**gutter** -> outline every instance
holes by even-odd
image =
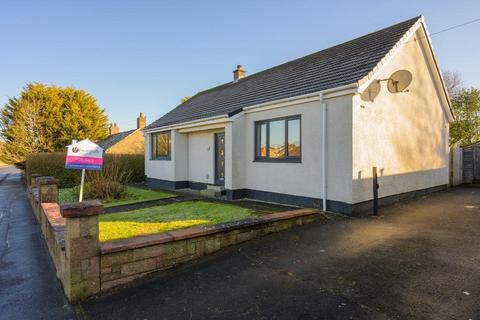
[[[180,123],[167,126],[151,128],[149,129],[144,129],[143,132],[148,133],[158,132],[163,131],[175,129],[179,129],[206,125],[225,122],[228,122],[228,115],[224,115],[214,116],[212,117],[199,119]]]
[[[332,88],[312,93],[272,101],[245,107],[231,114],[227,114],[205,118],[159,127],[152,128],[143,130],[144,133],[150,133],[197,126],[230,121],[234,118],[236,118],[246,113],[254,112],[283,107],[300,103],[301,100],[306,100],[302,102],[317,101],[322,98],[325,99],[336,97],[345,94],[354,94],[358,92],[358,83],[354,83]]]

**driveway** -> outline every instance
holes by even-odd
[[[480,319],[480,189],[459,188],[382,209],[380,218],[339,218],[327,224],[317,223],[252,241],[219,253],[198,262],[161,275],[112,294],[82,303],[79,307],[85,319],[393,319]]]
[[[69,319],[75,317],[86,319],[464,319],[480,319],[480,189],[459,188],[382,209],[380,218],[347,218],[339,217],[327,223],[315,223],[236,246],[172,271],[154,276],[147,280],[102,297],[89,300],[73,307],[66,303],[33,217],[29,210],[18,174],[16,171],[0,184],[0,202],[3,209],[0,224],[0,319]],[[0,171],[0,179],[6,175]]]

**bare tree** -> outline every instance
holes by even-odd
[[[458,94],[461,89],[463,85],[463,81],[459,72],[453,71],[446,71],[444,72],[443,73],[443,77],[450,97],[453,97]]]

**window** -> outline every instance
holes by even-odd
[[[170,160],[171,154],[171,136],[170,132],[163,132],[161,133],[156,133],[152,134],[152,159],[166,160]]]
[[[255,123],[255,160],[259,161],[296,162],[300,162],[301,158],[301,121],[300,116],[294,116],[292,117],[259,121]]]

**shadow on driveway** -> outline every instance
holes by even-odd
[[[340,218],[328,224],[315,223],[288,231],[275,234],[234,247],[173,271],[155,275],[149,279],[102,297],[83,302],[79,307],[87,319],[467,319],[476,319],[480,313],[480,189],[459,188],[382,209],[380,218]]]

